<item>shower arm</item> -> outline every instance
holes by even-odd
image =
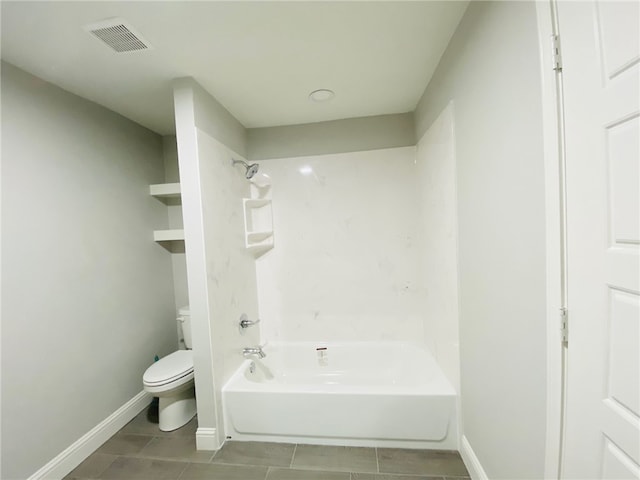
[[[244,161],[242,160],[233,159],[232,157],[232,164],[234,165],[238,163],[241,163],[244,167],[248,169],[251,166]]]

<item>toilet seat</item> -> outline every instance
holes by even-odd
[[[150,387],[161,387],[173,384],[172,387],[176,387],[185,383],[193,379],[193,355],[191,350],[179,350],[161,359],[149,367],[145,372],[143,376],[143,385]]]

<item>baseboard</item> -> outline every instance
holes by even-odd
[[[142,391],[79,439],[32,475],[27,480],[61,479],[68,474],[112,436],[144,409],[151,402],[152,394]]]
[[[219,450],[222,446],[217,437],[217,433],[216,428],[199,427],[196,432],[196,446],[197,450],[208,450],[206,451]]]
[[[461,439],[461,444],[460,453],[464,463],[471,476],[472,480],[488,480],[488,477],[483,468],[480,462],[464,434]]]

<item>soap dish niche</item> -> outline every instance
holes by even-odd
[[[273,218],[272,203],[271,199],[251,198],[243,200],[243,206],[245,226],[245,248],[251,251],[257,256],[261,255],[270,249],[274,246]]]

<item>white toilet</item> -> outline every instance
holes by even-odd
[[[184,340],[187,350],[179,350],[162,358],[147,369],[143,376],[144,390],[159,398],[159,428],[163,431],[171,431],[181,427],[190,421],[196,413],[196,407],[194,382],[191,327],[190,322],[190,311],[188,306],[179,309],[177,321],[181,323]]]

